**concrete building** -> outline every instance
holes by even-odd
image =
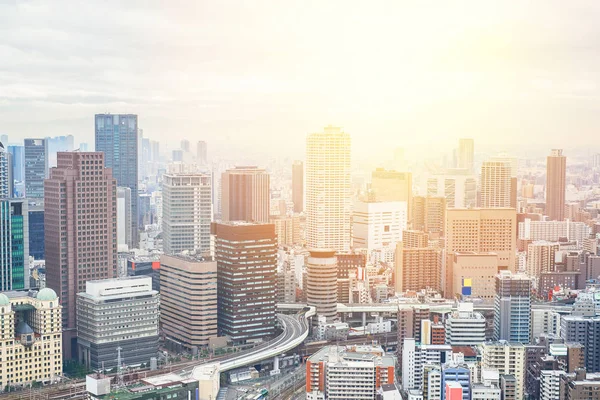
[[[427,288],[431,288],[438,291],[441,290],[441,251],[434,248],[404,248],[403,243],[399,242],[396,246],[395,263],[395,288],[396,292],[400,293],[411,290],[417,291]]]
[[[163,255],[160,259],[161,302],[160,306],[161,318],[161,327],[166,339],[167,346],[175,350],[182,349],[192,352],[199,347],[207,347],[211,337],[217,336],[217,261],[200,257],[180,255]]]
[[[376,201],[385,202],[406,202],[407,206],[407,213],[409,221],[412,219],[412,203],[413,199],[412,190],[412,173],[408,172],[400,172],[392,170],[386,170],[382,168],[378,168],[372,172],[371,181],[371,190]]]
[[[294,213],[300,213],[304,211],[304,165],[302,161],[295,161],[292,165],[292,200],[294,204]]]
[[[270,177],[266,170],[255,166],[240,166],[228,170],[223,173],[221,178],[222,202],[222,216],[224,222],[233,221],[243,221],[264,223],[268,223],[270,215]]]
[[[48,176],[49,161],[48,160],[48,144],[46,139],[24,139],[24,162],[25,184],[25,194],[28,199],[44,199],[44,181]]]
[[[120,251],[132,248],[133,244],[132,239],[132,234],[131,230],[132,226],[131,220],[132,216],[131,193],[131,189],[127,187],[117,187],[117,230],[118,246]]]
[[[432,197],[441,197],[445,198],[447,208],[471,208],[477,206],[477,179],[470,169],[459,169],[457,170],[449,170],[443,174],[438,174],[427,176],[425,182],[426,192],[424,195]]]
[[[95,114],[95,151],[104,153],[104,167],[112,169],[112,175],[116,180],[118,186],[131,188],[131,204],[132,212],[131,225],[132,242],[135,247],[139,243],[138,196],[138,116],[133,114]]]
[[[514,342],[518,342],[526,344],[530,342],[531,318],[531,293],[532,283],[530,279],[524,275],[517,274],[513,275],[510,271],[501,271],[496,278],[496,294],[494,302],[494,340],[504,340]]]
[[[560,336],[561,315],[552,309],[532,309],[531,312],[532,339],[539,338],[542,334]]]
[[[542,370],[539,377],[540,383],[540,400],[560,400],[560,377],[567,372],[560,370]]]
[[[452,349],[450,345],[423,345],[412,338],[405,338],[403,342],[402,359],[402,384],[404,390],[413,389],[420,389],[423,387],[424,373],[424,365],[438,365],[443,364],[451,358]]]
[[[499,342],[485,342],[480,346],[481,356],[481,367],[488,369],[496,369],[502,375],[511,375],[514,377],[514,386],[516,395],[515,399],[522,399],[524,394],[525,382],[525,347],[523,344],[514,342],[501,341]],[[506,399],[507,390],[503,389]],[[501,388],[503,387],[502,382],[502,376],[501,377]]]
[[[206,141],[198,141],[197,144],[197,154],[196,158],[199,166],[204,166],[208,165],[207,142]]]
[[[446,318],[446,343],[452,346],[477,346],[485,341],[486,320],[481,313],[473,311],[473,303],[462,302],[458,304],[458,309],[449,314]]]
[[[481,384],[474,384],[471,389],[471,400],[502,400],[502,391],[497,385],[493,384],[487,384],[489,385]]]
[[[327,126],[322,133],[315,133],[308,135],[306,153],[306,212],[307,216],[306,227],[307,248],[325,248],[348,253],[350,249],[351,233],[350,216],[351,218],[350,136],[339,128]]]
[[[535,221],[525,217],[524,221],[518,223],[518,236],[520,240],[542,241],[557,242],[561,239],[576,240],[579,244],[583,244],[586,239],[590,237],[590,228],[585,222],[575,222],[567,220],[561,221]]]
[[[588,372],[600,372],[600,358],[598,354],[598,349],[600,349],[600,316],[596,316],[593,305],[591,310],[579,313],[574,312],[573,315],[562,316],[561,321],[561,327],[560,336],[567,342],[576,342],[584,345],[584,353],[585,367]]]
[[[184,169],[176,170],[175,165],[171,171],[162,176],[163,210],[162,224],[164,237],[163,244],[165,254],[176,254],[186,251],[193,253],[211,253],[211,246],[210,225],[212,220],[211,183],[211,175],[195,172],[188,172]]]
[[[565,200],[566,188],[566,156],[564,156],[561,149],[553,149],[547,159],[546,182],[546,210],[545,214],[552,220],[562,221],[564,218]]]
[[[310,249],[310,254],[307,260],[307,272],[306,293],[308,305],[315,306],[317,315],[325,316],[328,321],[333,320],[337,314],[337,303],[338,295],[337,291],[338,271],[338,265],[337,258],[334,250],[320,249]]]
[[[467,400],[471,400],[471,372],[467,366],[456,365],[450,364],[442,368],[442,385],[443,391],[442,395],[444,399]],[[462,390],[458,390],[459,387]]]
[[[385,384],[393,385],[395,381],[395,359],[391,356],[386,355],[380,346],[326,346],[308,358],[306,365],[306,400],[352,399],[375,399],[377,391]]]
[[[370,202],[358,201],[354,203],[352,222],[352,246],[356,249],[367,249],[369,254],[374,250],[386,248],[395,247],[396,243],[402,241],[402,232],[406,229],[408,219],[406,202]]]
[[[431,238],[438,238],[444,235],[446,206],[446,200],[444,197],[422,196],[416,196],[413,200],[412,223],[413,229],[427,232]]]
[[[63,368],[61,314],[62,307],[56,294],[52,289],[44,288],[38,292],[32,291],[9,291],[0,293],[0,317],[4,327],[0,332],[0,344],[4,355],[0,359],[0,384],[3,390],[8,387],[15,386],[23,387],[32,383],[54,383],[62,376]]]
[[[591,400],[600,400],[600,374],[596,373],[586,373],[585,369],[581,369],[571,374],[565,374],[560,376],[560,400],[578,400],[582,399]]]
[[[404,230],[402,236],[403,248],[425,248],[429,247],[429,234],[423,231],[413,230]]]
[[[474,140],[471,138],[459,138],[459,145],[457,155],[457,167],[461,169],[473,170],[474,158]]]
[[[469,298],[480,299],[487,303],[492,303],[495,296],[495,278],[498,273],[498,257],[496,253],[490,252],[486,253],[474,252],[456,252],[452,260],[452,289],[448,292],[448,296],[455,296],[461,298]],[[471,288],[466,292],[462,289],[466,287]],[[468,281],[469,285],[464,284]]]
[[[71,359],[76,350],[76,293],[86,291],[86,281],[113,278],[117,277],[117,229],[116,218],[117,214],[116,181],[112,175],[111,169],[104,167],[104,154],[100,152],[58,152],[57,157],[57,167],[51,169],[50,178],[45,181],[45,213],[44,217],[46,254],[46,285],[60,293],[63,316],[63,351],[66,359]]]
[[[117,368],[118,355],[119,349],[122,363],[131,367],[150,363],[150,359],[158,355],[159,324],[159,293],[152,289],[152,279],[148,277],[127,277],[122,278],[90,281],[86,282],[86,291],[77,294],[77,312],[78,358],[80,363],[93,370]]]
[[[256,342],[269,339],[275,332],[275,304],[277,257],[277,242],[274,225],[238,221],[234,222],[215,223],[211,224],[211,232],[215,237],[215,254],[218,272],[218,318],[220,335],[228,335],[234,343]]]
[[[127,276],[149,276],[152,280],[152,289],[160,292],[160,255],[154,255],[152,256],[140,256],[127,259]]]
[[[482,164],[481,171],[480,197],[479,206],[483,208],[506,208],[511,207],[511,169],[508,163],[500,161],[487,161]]]
[[[278,246],[288,246],[299,245],[301,244],[300,227],[300,219],[297,214],[292,216],[270,216],[270,224],[274,223]]]
[[[29,243],[28,204],[25,199],[0,199],[0,291],[16,290],[29,288]]]

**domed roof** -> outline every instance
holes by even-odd
[[[2,293],[0,293],[0,306],[6,306],[10,304],[9,298],[4,294]]]
[[[25,322],[21,320],[15,329],[15,333],[18,335],[26,334],[30,334],[34,333],[33,329]]]
[[[50,301],[55,300],[57,299],[57,295],[55,291],[49,288],[44,288],[39,291],[36,297],[38,300],[45,301]]]

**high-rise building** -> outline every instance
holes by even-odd
[[[44,198],[44,180],[48,175],[48,169],[49,165],[48,158],[48,144],[46,139],[24,139],[24,162],[25,184],[25,196],[31,199],[40,199]]]
[[[337,289],[338,267],[337,258],[334,250],[318,249],[310,249],[310,254],[307,260],[307,272],[306,293],[308,305],[315,306],[317,315],[325,316],[328,321],[333,320],[337,314],[337,304],[338,296]]]
[[[384,385],[394,385],[395,379],[395,362],[394,357],[385,354],[384,350],[379,346],[325,346],[307,359],[306,366],[306,400],[348,399],[375,399],[377,391]]]
[[[29,288],[29,266],[28,205],[26,199],[0,199],[0,291],[23,289]]]
[[[61,377],[63,372],[62,335],[60,320],[61,307],[55,292],[47,287],[38,292],[32,291],[11,291],[0,293],[0,319],[5,326],[0,332],[0,344],[6,355],[0,358],[0,384],[2,388],[13,385],[25,387],[34,382],[40,383],[54,383]]]
[[[292,165],[292,200],[294,204],[294,213],[300,213],[304,211],[304,165],[302,161],[295,161]]]
[[[371,191],[373,192],[376,201],[389,202],[403,201],[407,203],[408,216],[409,220],[412,220],[413,205],[412,204],[413,199],[412,190],[412,173],[408,172],[401,172],[390,170],[386,170],[382,168],[378,168],[372,172],[371,183]]]
[[[132,244],[131,221],[132,216],[131,197],[131,189],[127,187],[117,187],[117,229],[118,247],[122,246],[127,249],[132,248],[133,242]]]
[[[470,138],[459,138],[459,144],[457,158],[457,168],[471,170],[473,170],[474,160],[474,140]]]
[[[407,228],[407,203],[403,201],[370,202],[358,201],[354,203],[352,222],[352,246],[356,249],[367,249],[369,254],[374,250],[386,248],[394,248],[397,242],[402,241],[402,232]]]
[[[0,142],[0,199],[8,198],[13,196],[11,179],[13,178],[11,171],[11,157],[10,153],[6,150],[2,142]]]
[[[482,164],[481,171],[480,198],[479,206],[483,208],[500,208],[511,207],[511,171],[510,164],[500,161],[487,161]]]
[[[270,177],[266,170],[255,166],[241,166],[225,171],[222,175],[221,183],[222,197],[222,219],[224,222],[235,221],[242,221],[268,223],[270,215]]]
[[[182,151],[186,152],[190,152],[190,141],[185,139],[181,141],[180,147]]]
[[[296,215],[292,216],[270,216],[270,223],[274,224],[277,237],[278,246],[289,246],[301,244],[300,229],[300,221],[299,216]]]
[[[157,357],[159,344],[159,293],[152,289],[152,279],[148,277],[126,277],[117,279],[95,280],[86,282],[86,291],[77,294],[77,311],[78,357],[80,363],[93,370],[110,369],[117,366],[117,355],[119,347],[122,361],[129,366],[137,366],[150,363],[151,358]]]
[[[485,342],[480,346],[481,352],[481,367],[488,369],[495,369],[502,375],[508,376],[512,375],[514,382],[505,382],[511,378],[506,378],[503,384],[501,375],[501,387],[506,398],[511,385],[516,395],[515,399],[522,399],[525,391],[525,346],[517,342],[499,341],[501,342]]]
[[[112,175],[116,179],[118,186],[131,188],[131,196],[132,222],[131,230],[133,246],[137,246],[139,241],[138,198],[138,116],[133,114],[95,114],[95,152],[104,152],[105,167],[112,169]]]
[[[214,259],[183,255],[162,255],[160,261],[161,328],[166,338],[166,345],[175,351],[181,351],[181,347],[190,352],[195,348],[208,346],[210,337],[217,337],[217,298],[218,294],[217,271],[217,263]]]
[[[6,142],[3,142],[8,151],[12,157],[12,164],[13,176],[14,180],[20,182],[24,182],[25,171],[24,170],[24,146],[18,145],[12,145],[6,146]]]
[[[184,251],[205,253],[211,251],[210,224],[212,220],[211,183],[211,176],[202,172],[168,172],[162,176],[162,199],[163,214],[162,219],[163,237],[164,254],[176,254]]]
[[[204,166],[208,165],[207,145],[207,141],[198,141],[197,146],[197,161],[199,165]]]
[[[591,400],[600,400],[600,377],[598,373],[592,373],[588,372],[584,369],[580,369],[572,373],[560,375],[559,394],[558,400],[578,400],[582,399]]]
[[[446,319],[446,343],[455,346],[477,346],[485,341],[485,337],[486,321],[484,317],[481,313],[473,311],[473,303],[465,302],[458,303],[458,309],[449,314]]]
[[[530,342],[531,320],[531,295],[532,283],[530,279],[524,275],[516,274],[512,275],[510,271],[501,271],[496,278],[496,295],[494,303],[494,340],[504,340],[526,344]]]
[[[547,159],[546,184],[546,210],[545,214],[552,220],[562,221],[564,218],[565,198],[566,186],[566,156],[564,156],[561,149],[553,149]]]
[[[395,261],[395,288],[396,292],[400,293],[408,291],[418,291],[426,288],[430,288],[436,290],[441,290],[441,253],[439,249],[427,247],[423,248],[404,248],[402,241],[396,244]]]
[[[522,240],[528,240],[535,241],[542,240],[546,241],[557,242],[562,239],[575,240],[581,245],[590,235],[591,229],[585,222],[575,222],[567,220],[561,221],[534,221],[529,218],[525,218],[524,221],[518,223],[518,238]]]
[[[422,389],[424,378],[424,365],[440,365],[450,360],[452,349],[451,345],[424,345],[414,338],[405,338],[403,342],[402,359],[402,379],[403,389]]]
[[[215,254],[218,270],[218,321],[220,335],[228,335],[234,343],[255,342],[267,339],[275,333],[275,301],[277,258],[277,240],[273,224],[266,224],[235,221],[237,222],[212,223],[211,232],[215,237]]]
[[[554,272],[556,271],[556,254],[559,250],[559,243],[556,243],[544,241],[536,241],[528,245],[527,258],[527,274],[533,278],[539,278],[541,273]]]
[[[444,197],[448,208],[471,208],[477,206],[477,180],[476,175],[469,170],[464,169],[450,170],[443,174],[434,174],[426,177],[425,188],[426,186],[426,193],[422,193],[427,196]]]
[[[36,260],[45,260],[45,248],[44,233],[45,229],[44,222],[44,210],[43,205],[28,205],[28,215],[29,219],[28,223],[29,231],[28,229],[29,239],[29,255],[33,257]]]
[[[498,273],[498,257],[496,253],[464,252],[456,252],[452,260],[452,272],[451,287],[446,287],[445,291],[452,297],[457,297],[479,299],[486,303],[493,303],[495,296],[495,278]]]
[[[307,218],[306,227],[306,239],[308,248],[322,248],[333,249],[337,251],[348,252],[350,248],[351,232],[350,217],[351,217],[350,136],[339,128],[327,126],[322,133],[315,133],[308,135],[306,153],[306,209]]]
[[[412,227],[416,230],[420,230],[429,233],[431,238],[438,238],[444,235],[444,231],[446,208],[446,201],[445,197],[417,196],[413,198]]]
[[[507,163],[510,167],[510,203],[509,207],[513,208],[517,208],[517,181],[518,161],[516,157],[509,156],[505,152],[491,158],[490,161],[495,162],[502,162]]]
[[[116,180],[113,178],[111,169],[104,167],[104,154],[100,152],[83,153],[79,152],[58,152],[57,157],[57,167],[51,169],[50,178],[45,181],[45,212],[44,216],[46,253],[46,286],[59,292],[63,310],[62,315],[64,350],[66,359],[71,359],[72,351],[75,351],[76,325],[76,293],[86,291],[86,281],[92,280],[116,278],[117,272]]]
[[[581,343],[584,347],[584,355],[585,367],[588,372],[600,373],[600,357],[598,357],[598,350],[600,347],[600,316],[596,316],[593,304],[589,304],[592,306],[583,312],[575,312],[575,307],[573,314],[561,317],[561,325],[560,336],[567,342],[574,342]]]
[[[429,234],[423,231],[415,230],[404,230],[402,234],[402,240],[404,248],[424,248],[429,247]]]

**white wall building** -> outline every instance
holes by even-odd
[[[560,314],[555,311],[547,309],[531,309],[532,333],[532,338],[538,337],[542,334],[560,335]]]
[[[560,370],[541,370],[540,373],[540,400],[560,400],[560,377],[567,372]]]
[[[458,310],[451,313],[446,319],[446,343],[455,346],[477,346],[485,341],[486,320],[481,313],[473,311],[473,303],[458,303]]]
[[[405,338],[403,343],[402,358],[402,384],[404,390],[413,389],[421,389],[423,386],[424,365],[439,365],[445,360],[450,360],[453,348],[449,345],[422,345],[417,343],[414,338]]]
[[[560,221],[536,221],[526,218],[523,222],[519,222],[518,227],[518,235],[519,239],[536,241],[541,240],[556,242],[560,238],[567,238],[570,240],[577,240],[581,245],[585,239],[588,238],[590,233],[590,227],[586,224],[582,222],[573,222],[568,220]]]
[[[402,232],[407,228],[407,203],[403,201],[377,202],[369,202],[357,201],[354,205],[352,223],[352,244],[353,248],[366,248],[369,252],[384,248],[395,248],[396,243],[402,241]]]

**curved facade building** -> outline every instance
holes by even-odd
[[[331,320],[337,315],[337,259],[335,255],[335,251],[331,249],[309,249],[310,255],[307,261],[307,275],[306,292],[308,305],[316,307],[316,314],[325,316],[327,320]]]

